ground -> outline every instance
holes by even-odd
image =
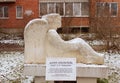
[[[24,49],[24,45],[23,36],[20,34],[11,34],[13,35],[9,34],[0,33],[0,51],[23,51]]]
[[[20,34],[8,34],[0,33],[0,83],[8,83],[6,82],[10,83],[8,82],[17,83],[31,83],[33,81],[33,77],[27,76],[29,77],[25,77],[23,74],[23,70],[24,58],[24,45],[23,36]]]
[[[23,71],[24,57],[24,40],[22,36],[20,35],[12,35],[0,34],[0,81],[1,81],[0,83],[14,82],[15,83],[31,83],[33,81],[33,77],[26,77],[23,75]],[[105,55],[105,66],[106,64],[109,68],[110,69],[108,75],[110,76],[108,77],[109,83],[120,83],[120,54],[115,54],[111,53],[101,52],[102,53]],[[100,44],[101,46],[102,42],[100,41],[96,41],[96,40],[92,42],[89,42],[94,45],[98,45]]]

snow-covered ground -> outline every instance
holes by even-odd
[[[17,52],[0,52],[0,83],[7,83],[7,81],[19,81],[17,82],[16,83],[20,82],[18,83],[31,83],[33,81],[33,77],[25,77],[23,74],[23,70],[24,58],[24,54],[23,52],[19,52],[15,51]],[[108,80],[109,78],[109,83],[120,83],[120,54],[113,54],[103,53],[105,56],[105,65],[107,65],[108,66],[110,70],[109,71],[109,75]],[[12,37],[8,35],[6,36],[5,34],[5,37],[3,33],[2,35],[3,35],[2,37],[0,33],[0,43],[3,44],[15,44],[22,45],[23,47],[24,43],[24,42],[22,38],[16,37]],[[103,42],[101,41],[97,41],[96,40],[88,42],[89,44],[94,45],[103,45]],[[3,39],[6,37],[7,37],[7,39]]]
[[[108,72],[109,75],[108,80],[109,78],[109,83],[120,83],[120,54],[112,54],[104,53],[105,55],[105,66],[106,64],[109,68],[109,74]]]
[[[9,80],[10,81],[19,80],[17,81],[21,80],[21,83],[31,83],[33,79],[32,78],[34,77],[25,77],[22,72],[23,72],[24,57],[24,53],[22,52],[1,52],[0,55],[0,77],[1,81]],[[120,79],[120,54],[112,54],[104,53],[105,55],[105,65],[109,66],[110,71],[109,72],[109,76],[108,80],[109,78],[109,83],[119,83]]]
[[[21,38],[21,40],[16,40],[10,39],[12,40],[0,40],[0,43],[3,44],[17,44],[21,46],[25,45],[24,44],[24,42]]]
[[[95,40],[91,41],[87,41],[87,43],[89,43],[91,45],[104,45],[104,42],[101,40]]]
[[[17,81],[15,80],[20,81],[22,82],[20,83],[31,83],[31,79],[30,78],[32,77],[26,77],[23,75],[23,71],[24,57],[23,52],[1,52],[0,55],[0,81],[2,81],[4,83],[5,82],[6,83],[8,81]]]
[[[19,34],[8,34],[0,33],[0,43],[3,44],[17,44],[23,46],[24,44],[23,36],[22,36]]]

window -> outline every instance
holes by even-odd
[[[99,2],[101,3],[97,3],[97,15],[100,16],[109,16],[110,14],[110,4],[108,3]]]
[[[47,14],[47,3],[41,3],[40,6],[40,14],[41,16]]]
[[[81,11],[80,12],[81,5],[80,7],[80,3],[74,3],[73,10],[74,8],[74,13],[73,11],[74,15],[75,16],[79,16]]]
[[[88,17],[89,13],[89,3],[85,2],[82,2],[81,5],[81,15],[83,16],[87,15]]]
[[[0,18],[8,18],[8,7],[6,6],[0,6]]]
[[[118,13],[117,9],[118,5],[117,7],[117,3],[109,3],[103,2],[105,3],[101,2],[98,2],[97,5],[97,9],[96,7],[97,11],[96,9],[96,15],[101,16],[102,15],[107,16],[105,15],[117,16],[117,11]]]
[[[64,14],[64,12],[63,3],[56,3],[56,13],[58,13],[63,16]]]
[[[101,13],[103,8],[103,3],[97,3],[96,8],[97,6],[96,11],[96,15],[99,16],[100,16]]]
[[[117,7],[117,3],[111,3],[111,15],[113,16],[117,16],[117,9],[118,11]]]
[[[16,6],[16,18],[22,18],[23,16],[23,10],[22,6]]]
[[[73,4],[71,3],[65,3],[65,16],[72,16],[73,14]]]
[[[48,10],[49,12],[47,13],[56,13],[55,9],[56,11],[55,7],[56,9],[55,4],[56,3],[50,3],[48,4],[49,8]]]
[[[40,16],[50,13],[58,13],[62,16],[68,16],[72,17],[75,16],[76,17],[77,16],[81,17],[79,16],[89,16],[89,2],[41,2],[40,4],[40,8],[39,13],[40,11]]]

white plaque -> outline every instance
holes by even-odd
[[[52,80],[57,81],[76,81],[76,58],[47,58],[46,61],[46,80],[49,81],[54,81]]]

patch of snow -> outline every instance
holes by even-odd
[[[20,81],[24,81],[21,83],[31,83],[31,78],[32,80],[31,76],[29,79],[29,77],[25,77],[22,72],[23,72],[23,68],[24,60],[23,52],[4,52],[0,53],[0,79],[3,81],[1,82],[6,81],[12,81],[16,80],[21,79]]]
[[[5,44],[17,44],[23,46],[24,45],[24,41],[22,40],[0,40],[0,43]]]
[[[87,41],[87,43],[89,43],[91,45],[105,45],[103,41],[101,40],[95,40],[91,41]]]
[[[106,64],[109,68],[109,74],[108,72],[109,77],[108,80],[109,78],[109,83],[119,83],[120,77],[120,54],[111,54],[105,53],[105,66]]]
[[[23,52],[1,52],[0,55],[0,80],[5,83],[7,83],[3,81],[11,81],[20,79],[21,83],[31,83],[33,81],[33,77],[31,76],[25,76],[23,75],[23,71],[24,57]],[[109,83],[120,83],[120,54],[113,54],[103,53],[105,56],[105,66],[106,64],[109,68],[109,78],[108,76]]]

